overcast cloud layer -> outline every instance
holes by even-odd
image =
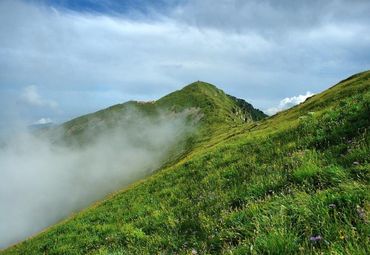
[[[160,1],[156,6],[147,1],[141,1],[140,8],[131,1],[85,1],[79,5],[72,1],[35,1],[1,0],[0,5],[0,105],[0,128],[10,121],[22,119],[29,123],[34,123],[43,118],[61,121],[114,104],[133,99],[143,100],[156,99],[195,80],[203,80],[214,84],[231,94],[245,99],[261,109],[273,113],[272,109],[278,109],[281,99],[306,95],[307,91],[317,93],[347,76],[370,68],[370,1],[259,1],[219,0]],[[33,98],[25,96],[34,92]]]

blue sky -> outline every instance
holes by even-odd
[[[62,8],[79,12],[90,12],[104,14],[121,14],[138,13],[146,15],[152,10],[156,10],[162,12],[174,7],[182,2],[179,0],[158,0],[154,1],[146,0],[84,0],[75,1],[77,0],[35,0],[35,4],[43,4],[48,6],[52,6],[56,8]]]
[[[213,83],[228,93],[245,99],[266,112],[273,113],[302,101],[307,96],[321,91],[354,73],[370,69],[370,1],[356,1],[334,0],[323,1],[223,0],[215,1],[211,0],[113,1],[86,0],[82,1],[44,0],[0,0],[0,126],[7,126],[11,123],[33,123],[45,119],[61,122],[77,116],[132,99],[141,100],[156,99],[198,79]]]

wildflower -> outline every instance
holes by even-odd
[[[321,235],[315,235],[317,236],[312,236],[308,239],[314,244],[321,242],[323,239]]]
[[[346,239],[346,236],[344,231],[342,230],[340,230],[339,235],[340,239],[342,240]]]
[[[358,165],[361,164],[357,161],[354,161],[353,164],[354,165]]]
[[[334,204],[329,204],[329,206],[327,206],[331,209],[335,209],[336,207],[336,205]]]
[[[363,208],[358,205],[357,206],[356,210],[358,215],[361,219],[365,219],[366,215],[364,208]]]
[[[199,253],[194,249],[192,249],[191,254],[193,255],[197,255]]]

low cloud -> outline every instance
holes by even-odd
[[[290,97],[289,97],[282,99],[277,107],[273,107],[266,110],[266,112],[268,115],[272,115],[276,113],[289,108],[295,105],[299,104],[303,102],[309,97],[313,96],[314,94],[308,91],[308,92],[305,93],[307,94]]]
[[[33,85],[32,85],[24,88],[21,94],[21,98],[23,101],[24,102],[32,106],[44,107],[48,107],[52,109],[56,109],[58,106],[58,105],[55,101],[46,99],[41,96],[38,91],[37,86]]]
[[[84,133],[83,140],[88,146],[72,146],[58,145],[57,138],[70,133],[74,129],[54,131],[38,136],[25,132],[14,133],[4,141],[0,141],[0,249],[21,240],[66,217],[73,212],[85,207],[94,201],[102,198],[111,192],[124,187],[136,180],[142,178],[158,168],[168,159],[170,153],[181,152],[180,143],[191,128],[184,122],[189,113],[167,114],[161,114],[154,118],[145,116],[134,110],[129,110],[122,115],[112,116],[117,122],[114,128],[110,128],[109,124],[97,119],[90,122],[89,127]],[[39,122],[48,122],[48,118]]]

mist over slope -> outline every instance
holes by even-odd
[[[98,133],[95,126],[91,126],[84,130],[87,146],[63,146],[53,142],[57,136],[62,137],[62,129],[54,130],[46,135],[38,136],[25,131],[16,134],[5,141],[5,145],[0,148],[0,176],[1,180],[0,191],[0,220],[1,224],[0,233],[0,247],[4,247],[9,244],[23,239],[32,234],[67,216],[72,212],[80,209],[111,192],[145,176],[162,165],[176,144],[176,151],[181,151],[180,144],[191,128],[185,121],[188,114],[184,113],[173,115],[161,113],[151,118],[132,108],[120,116],[121,120],[113,127],[108,127],[106,122],[100,122]]]

